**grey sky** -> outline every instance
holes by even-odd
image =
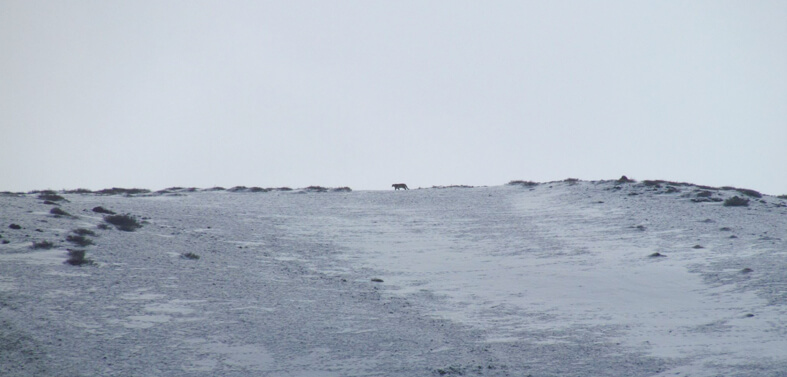
[[[390,189],[390,183],[402,181],[413,187],[451,184],[498,185],[513,180],[612,179],[624,174],[637,179],[663,179],[752,188],[771,194],[787,194],[787,1],[778,1],[230,1],[0,1],[0,190],[194,186],[349,186],[355,189]]]

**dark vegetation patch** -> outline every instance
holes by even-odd
[[[680,182],[661,180],[645,180],[641,182],[643,185],[651,187],[671,186],[684,187],[695,187],[699,189],[710,190],[718,190],[718,188],[710,186],[701,185],[697,185],[692,183],[684,182]]]
[[[539,183],[531,181],[515,180],[514,180],[507,183],[509,185],[518,186],[529,187],[533,187],[539,185]]]
[[[636,183],[636,181],[628,178],[628,177],[624,175],[620,177],[616,182],[620,184],[625,183]]]
[[[75,266],[89,265],[93,265],[94,261],[90,259],[86,258],[86,251],[78,249],[67,249],[69,258],[64,262],[66,263]]]
[[[691,201],[696,203],[715,202],[720,202],[724,199],[713,197],[709,198],[692,198]]]
[[[42,199],[43,200],[52,202],[63,201],[67,201],[65,198],[53,192],[42,192],[42,193],[38,195],[38,199]]]
[[[743,198],[736,196],[734,196],[725,200],[724,201],[724,206],[748,206],[749,204],[749,199]]]
[[[696,193],[696,197],[701,198],[710,198],[713,194],[713,192],[706,190],[702,190]]]
[[[351,188],[347,187],[330,188],[321,186],[313,185],[302,189],[302,192],[313,192],[317,193],[332,192],[352,192]],[[288,188],[285,187],[276,189],[276,190],[283,191],[292,191]]]
[[[696,249],[703,249],[705,248],[701,245],[697,244],[698,245],[695,245],[691,248]]]
[[[753,272],[753,270],[752,269],[747,267],[748,268],[743,268],[740,272],[744,274],[747,274]]]
[[[35,241],[33,242],[31,247],[34,249],[50,249],[54,247],[55,246],[52,242],[44,240],[45,241]]]
[[[107,223],[114,225],[118,230],[125,231],[134,231],[137,229],[142,227],[142,224],[134,217],[129,214],[122,215],[112,215],[104,216],[103,220]]]
[[[29,191],[28,194],[54,194],[57,192],[53,190],[31,190],[33,191]]]
[[[210,188],[205,191],[223,191],[227,190],[223,187],[217,186],[216,187]]]
[[[694,196],[691,199],[692,202],[702,203],[703,202],[719,202],[723,200],[723,199],[713,196],[715,192],[710,190],[704,189],[700,189],[693,192],[688,196]]]
[[[744,189],[736,188],[735,190],[740,193],[747,196],[755,198],[762,198],[762,194],[759,192],[754,190],[748,189]]]
[[[91,194],[92,192],[91,190],[80,188],[81,189],[67,190],[63,191],[64,193],[69,194]]]
[[[644,180],[643,179],[642,184],[646,186],[653,187],[661,186],[661,184],[665,183],[665,181],[659,180]]]
[[[682,192],[684,187],[696,187],[696,185],[685,183],[676,182],[660,180],[645,180],[640,183],[635,187],[643,187],[653,192],[660,194],[669,194],[678,193]],[[690,196],[690,194],[683,194],[686,196]]]
[[[58,207],[55,207],[50,210],[50,214],[51,214],[57,217],[73,217],[72,215],[67,212],[63,210]]]
[[[567,178],[562,182],[565,182],[571,185],[577,184],[580,180],[576,178]]]
[[[128,196],[142,194],[149,194],[151,190],[134,188],[130,189],[124,188],[110,188],[108,189],[104,189],[94,192],[95,194],[104,195],[124,195]]]
[[[185,259],[196,260],[200,258],[200,256],[194,253],[190,252],[186,253],[181,254],[181,257]]]
[[[664,192],[668,194],[671,193],[676,193],[680,192],[680,188],[679,190],[677,187],[669,185],[669,186],[666,187]]]
[[[116,213],[112,211],[104,208],[100,206],[97,206],[92,209],[93,212],[107,214],[113,215]]]
[[[68,235],[66,239],[66,241],[67,241],[74,244],[78,246],[84,247],[95,244],[94,243],[91,239],[90,239],[82,235]]]
[[[188,188],[177,186],[173,186],[175,187],[170,187],[163,190],[160,190],[160,192],[195,192],[199,190],[195,187],[192,187]]]
[[[25,195],[24,193],[17,192],[3,191],[1,193],[0,191],[0,196],[7,197],[21,197]]]
[[[264,193],[274,191],[291,191],[294,189],[287,187],[269,187],[265,188],[256,186],[251,187],[241,186],[235,186],[225,191],[236,192],[243,192],[260,193]],[[319,186],[310,186],[302,190],[312,192],[326,192],[331,189]],[[211,191],[219,191],[215,189],[208,189]]]
[[[781,195],[777,196],[777,198],[782,199],[787,199],[787,195]]]
[[[722,227],[718,230],[723,231],[730,231],[733,230],[729,227]]]
[[[325,187],[319,186],[309,186],[305,188],[304,187],[304,191],[311,192],[327,192],[329,189]]]
[[[85,228],[78,228],[71,231],[75,234],[83,236],[92,236],[94,237],[98,235],[93,231]]]
[[[241,186],[236,186],[234,187],[229,189],[226,191],[235,192],[241,192],[262,193],[269,192],[275,190],[274,188],[266,188],[255,186],[251,187]]]

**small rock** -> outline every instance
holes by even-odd
[[[704,249],[704,247],[698,244],[696,245],[695,246],[694,244],[693,249]]]
[[[372,278],[371,281],[373,282],[382,283],[383,281],[382,279],[378,278]]]
[[[656,252],[654,253],[649,255],[650,258],[654,258],[665,257],[667,256],[658,252]]]
[[[10,224],[9,227],[11,229],[18,230],[23,228],[20,225],[16,224]]]
[[[744,274],[747,274],[752,272],[754,271],[750,268],[745,268],[740,271],[740,272]]]

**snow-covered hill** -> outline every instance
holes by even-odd
[[[36,194],[0,195],[0,376],[650,376],[787,376],[787,201],[747,190],[721,189],[666,182],[569,181],[470,188],[458,187],[390,191],[304,190],[178,190],[132,196],[59,193],[65,200]],[[104,221],[96,206],[143,222],[136,231],[121,231]],[[93,264],[67,265],[67,249],[84,251]],[[735,196],[748,201],[748,206],[725,206],[723,201]],[[55,207],[72,216],[51,213]]]

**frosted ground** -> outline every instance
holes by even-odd
[[[151,195],[59,194],[68,200],[46,205],[36,194],[0,195],[0,376],[632,376],[787,376],[787,200],[770,196],[750,197],[739,191],[655,182],[635,183],[567,181],[529,185],[389,191],[322,192],[290,191],[250,192],[172,190]],[[103,226],[102,214],[91,211],[97,206],[144,220],[143,226],[132,233]],[[94,231],[93,245],[80,248],[65,239],[78,228]],[[84,249],[95,265],[66,265],[67,249]],[[749,199],[749,206],[727,207],[720,201],[735,196]],[[30,247],[43,240],[53,242],[52,249]],[[55,206],[74,216],[56,216],[50,213]]]

